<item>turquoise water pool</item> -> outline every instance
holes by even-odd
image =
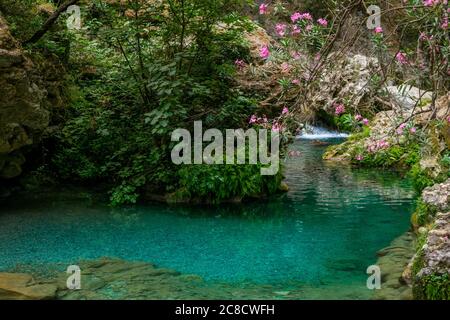
[[[205,281],[235,284],[248,283],[291,286],[302,285],[315,288],[353,287],[360,290],[366,287],[366,268],[377,261],[376,252],[408,229],[410,216],[413,209],[414,194],[408,182],[394,173],[378,170],[351,169],[343,165],[322,162],[321,157],[325,147],[309,141],[298,141],[290,148],[301,152],[300,156],[287,159],[285,165],[290,192],[273,200],[215,207],[151,205],[143,205],[131,208],[112,209],[98,201],[88,193],[78,196],[61,191],[50,194],[32,194],[17,196],[2,204],[0,211],[0,270],[9,270],[23,264],[61,263],[69,265],[83,259],[93,259],[101,257],[115,257],[132,261],[144,261],[182,272],[201,276]]]

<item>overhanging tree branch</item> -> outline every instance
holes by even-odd
[[[38,31],[28,40],[23,43],[25,44],[30,44],[35,43],[42,38],[53,25],[62,13],[64,13],[71,5],[75,5],[80,0],[68,0],[65,2],[59,7],[57,9],[48,19]]]

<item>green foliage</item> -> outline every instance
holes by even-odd
[[[56,8],[57,1],[33,0],[2,0],[0,3],[0,11],[7,20],[11,32],[14,37],[22,43],[30,39],[32,35],[41,28],[44,23],[50,16],[50,15]],[[29,50],[35,57],[40,54],[45,56],[56,55],[62,62],[66,63],[71,49],[71,44],[74,39],[74,34],[66,28],[65,18],[67,16],[64,12],[40,41],[34,44],[25,46],[25,49]]]
[[[361,150],[358,154],[364,154],[362,161],[353,160],[358,164],[369,167],[391,167],[399,164],[401,160],[407,152],[402,146],[395,145],[386,149],[378,150],[380,151],[370,153],[366,153],[365,150]]]
[[[414,214],[416,222],[419,226],[423,226],[430,222],[431,218],[435,216],[437,212],[437,208],[434,207],[425,203],[421,198],[417,202],[416,210]]]
[[[414,188],[419,192],[420,192],[427,187],[431,186],[436,182],[430,177],[429,177],[427,173],[422,170],[420,165],[419,163],[415,163],[411,168],[412,169],[408,172],[408,176],[411,178]]]
[[[325,17],[329,12],[331,10],[335,9],[337,5],[335,0],[326,0],[322,1],[312,0],[304,0],[300,2],[300,4],[301,10],[309,12],[318,17]]]
[[[413,289],[415,299],[426,300],[450,300],[450,274],[431,274],[421,278],[420,283],[416,283]]]
[[[184,196],[198,197],[217,202],[233,197],[242,197],[274,191],[275,182],[260,175],[259,166],[176,166],[171,162],[170,153],[172,148],[171,133],[178,128],[193,128],[193,121],[202,120],[205,127],[222,129],[243,128],[248,125],[248,118],[255,110],[257,102],[234,88],[235,59],[246,59],[250,52],[242,38],[242,31],[248,28],[248,21],[236,13],[243,1],[238,0],[193,0],[162,2],[130,2],[124,7],[95,0],[88,7],[85,27],[87,35],[79,34],[74,43],[71,57],[74,81],[81,88],[73,97],[68,121],[58,137],[57,152],[53,159],[53,166],[60,178],[83,183],[105,183],[110,186],[111,205],[119,205],[137,202],[142,194],[149,192],[164,194],[184,190]]]
[[[205,200],[209,202],[216,203],[225,200],[236,198],[256,198],[274,193],[278,190],[282,177],[280,173],[275,176],[262,176],[260,173],[261,165],[189,165],[181,168],[178,173],[182,187],[180,191],[180,196],[189,198]]]
[[[369,126],[364,126],[361,132],[351,134],[348,139],[348,141],[357,141],[370,137],[370,135],[371,131]]]
[[[448,152],[444,154],[441,160],[441,165],[445,168],[443,169],[447,169],[446,176],[449,177],[450,177],[450,153],[448,150]]]
[[[352,132],[356,131],[356,128],[360,128],[360,126],[358,125],[354,119],[353,115],[351,114],[345,113],[347,114],[344,114],[334,118],[335,126],[339,129],[346,132]]]
[[[2,0],[0,3],[0,11],[5,18],[7,19],[9,27],[14,37],[22,41],[29,39],[38,29],[43,23],[45,18],[45,14],[40,14],[36,4],[42,1],[30,0]]]

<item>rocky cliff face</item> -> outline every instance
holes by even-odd
[[[437,212],[433,218],[433,222],[426,227],[422,227],[421,230],[426,236],[425,242],[419,250],[410,265],[412,269],[412,279],[415,298],[419,299],[446,300],[450,300],[450,194],[450,178],[447,181],[425,189],[422,194],[422,201]]]
[[[28,146],[38,143],[42,134],[49,124],[50,113],[45,107],[45,100],[48,92],[42,86],[41,81],[31,60],[25,56],[20,44],[11,36],[5,20],[0,15],[0,179],[6,179],[13,178],[21,174],[25,159],[24,155]]]

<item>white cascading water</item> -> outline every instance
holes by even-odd
[[[330,139],[337,138],[346,138],[350,135],[343,133],[336,131],[332,131],[322,127],[318,127],[309,125],[307,125],[300,133],[297,137],[297,139],[312,140]]]

